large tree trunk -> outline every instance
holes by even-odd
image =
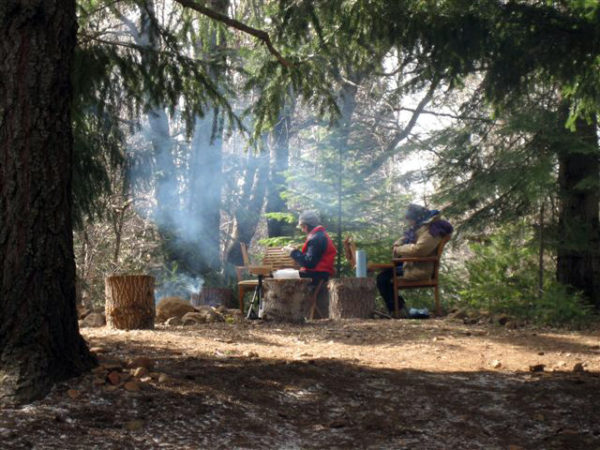
[[[189,202],[189,214],[190,222],[195,225],[195,236],[190,236],[195,247],[195,265],[200,273],[218,272],[221,266],[220,249],[221,202],[222,184],[222,153],[223,115],[216,105],[205,118],[196,118],[194,135],[191,145],[191,158],[188,176]],[[219,58],[225,67],[224,56],[215,57],[216,54],[224,55],[224,49],[226,44],[224,35],[215,28],[210,33],[208,44],[203,45],[207,54],[198,54],[198,59],[210,59]],[[212,0],[208,3],[212,9],[223,14],[227,14],[230,0]],[[218,84],[223,75],[222,68],[209,67],[208,73],[214,83]]]
[[[285,107],[279,117],[279,121],[275,126],[272,133],[271,158],[270,165],[269,182],[266,199],[266,213],[282,213],[287,211],[287,205],[282,195],[286,189],[286,184],[285,173],[288,169],[289,157],[289,145],[291,121],[294,108],[294,104]],[[270,218],[267,221],[268,237],[275,237],[287,235],[291,231],[285,221]]]
[[[0,149],[0,403],[12,403],[28,401],[44,396],[56,381],[80,374],[92,366],[94,361],[78,331],[76,307],[75,276],[71,215],[72,202],[71,195],[72,141],[70,110],[72,94],[70,80],[71,64],[76,34],[75,0],[18,1],[3,0],[0,10]]]
[[[172,137],[168,115],[162,105],[157,105],[146,113],[149,126],[149,136],[153,151],[154,167],[155,197],[156,205],[153,211],[153,220],[157,225],[165,251],[169,260],[178,260],[182,251],[177,238],[176,219],[181,208],[178,192],[178,184]],[[142,63],[147,67],[152,67],[157,65],[155,52],[160,49],[160,36],[152,18],[155,13],[154,1],[150,0],[143,5],[139,5],[140,15],[140,22],[139,29],[130,28],[137,45],[150,51],[141,52]]]
[[[196,120],[196,127],[191,149],[192,153],[189,174],[189,215],[190,223],[194,224],[193,231],[196,234],[188,237],[196,248],[196,265],[199,273],[217,272],[220,268],[220,222],[222,181],[222,119],[216,107],[211,116]]]
[[[557,274],[558,280],[583,292],[596,307],[600,309],[600,231],[599,214],[600,192],[600,167],[596,119],[590,123],[580,120],[576,124],[576,132],[571,134],[566,147],[561,149],[558,154],[559,164],[559,187],[560,193],[559,232]],[[566,112],[561,119],[566,119]]]
[[[233,238],[227,252],[227,262],[230,267],[243,265],[240,243],[249,244],[256,231],[260,218],[265,195],[268,172],[268,159],[265,154],[256,155],[249,152],[247,160],[247,164],[239,204],[235,213],[235,229]]]

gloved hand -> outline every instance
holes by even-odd
[[[296,247],[290,244],[287,245],[282,248],[282,250],[283,252],[288,255],[294,250],[296,250]]]

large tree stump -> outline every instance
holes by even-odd
[[[120,276],[110,276],[105,279],[105,294],[106,298],[105,307],[107,326],[119,329],[154,329],[155,306],[154,297],[154,277],[143,275],[122,275]]]
[[[329,311],[329,315],[332,319],[355,318],[370,318],[374,310],[376,290],[376,281],[372,278],[342,278],[330,280],[328,285],[330,302]]]
[[[267,279],[263,281],[263,306],[261,315],[262,319],[299,323],[297,322],[303,322],[307,314],[309,306],[309,302],[312,292],[309,279]]]

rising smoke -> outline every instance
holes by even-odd
[[[132,138],[130,181],[137,211],[144,217],[149,218],[158,228],[166,261],[162,268],[154,273],[157,280],[156,298],[175,295],[187,298],[199,292],[207,277],[216,277],[220,269],[219,236],[221,184],[221,139],[211,139],[213,118],[198,118],[191,141],[184,138],[185,133],[171,131],[173,123],[177,123],[177,117],[170,118],[163,109],[158,108],[147,113],[147,122],[142,124],[141,131]]]

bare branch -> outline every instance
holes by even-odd
[[[375,158],[363,172],[363,176],[367,177],[373,173],[378,169],[391,157],[397,153],[397,148],[398,144],[409,136],[417,122],[418,118],[432,98],[438,85],[438,80],[433,80],[427,92],[418,104],[406,126],[393,137],[386,147],[382,154]]]
[[[236,29],[255,37],[264,43],[271,54],[275,56],[279,63],[285,67],[291,67],[292,65],[289,61],[284,58],[281,54],[273,45],[269,35],[266,31],[251,27],[235,19],[206,7],[193,0],[174,0],[178,3],[183,6],[194,10],[212,19],[223,23],[229,27]]]
[[[431,115],[439,117],[446,117],[461,120],[478,121],[488,123],[494,123],[493,119],[482,117],[468,116],[456,114],[439,112],[424,109],[420,112],[423,114]],[[416,112],[415,108],[400,107],[393,110],[398,111]]]

